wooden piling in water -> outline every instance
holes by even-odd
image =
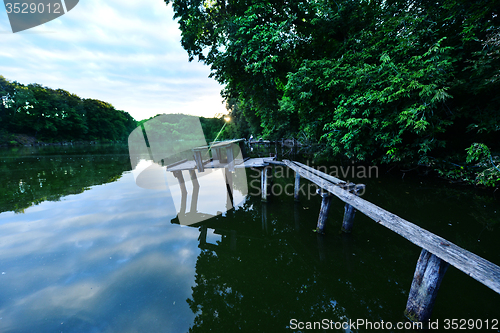
[[[317,224],[316,232],[320,233],[324,233],[324,226],[328,216],[329,210],[330,209],[332,196],[327,192],[322,190],[320,193],[322,199],[320,211]]]
[[[273,167],[267,166],[261,170],[261,199],[263,202],[267,202],[269,193],[268,192],[270,183],[271,173],[271,168]]]
[[[343,221],[341,231],[345,233],[351,233],[353,225],[354,217],[355,217],[356,209],[352,206],[346,203],[345,205]],[[362,189],[364,189],[365,185],[361,184],[360,185],[356,185],[349,191],[352,193],[358,196],[358,192]],[[348,184],[348,186],[355,185],[353,184]]]
[[[181,201],[180,214],[183,215],[185,214],[187,201],[187,192],[185,184],[185,181],[183,176],[182,171],[178,170],[173,172],[174,177],[178,179],[179,184],[181,191]]]
[[[300,182],[300,174],[296,172],[295,171],[295,176],[294,193],[294,200],[298,202],[299,200]]]
[[[194,158],[197,168],[199,172],[204,172],[204,168],[202,156],[202,152],[199,150],[195,150],[197,151],[193,151]]]
[[[189,170],[190,177],[193,185],[193,187],[198,187],[199,189],[199,182],[198,182],[196,174],[194,169],[190,169],[192,170]]]
[[[341,231],[345,233],[351,233],[353,225],[354,217],[355,217],[356,209],[352,206],[348,204],[345,204],[344,211],[344,216]]]
[[[448,263],[423,248],[417,263],[406,307],[404,313],[407,318],[413,322],[421,322],[424,324],[424,328],[430,319],[437,293],[445,273],[449,265]]]
[[[262,204],[262,212],[261,216],[262,224],[262,229],[266,234],[267,232],[268,227],[267,222],[267,206],[266,204]]]
[[[228,168],[229,171],[234,171],[235,162],[234,159],[233,149],[232,144],[227,147],[226,148],[226,152]]]
[[[192,183],[193,191],[191,199],[190,212],[192,213],[196,213],[197,211],[197,205],[199,193],[200,186],[196,175],[195,170],[189,170],[190,177]]]
[[[227,199],[226,206],[227,210],[228,210],[234,207],[233,190],[233,181],[232,172],[227,168],[225,168],[224,171],[225,180],[227,192]]]

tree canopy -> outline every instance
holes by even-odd
[[[62,89],[53,89],[37,84],[24,85],[15,81],[11,82],[0,75],[0,130],[4,132],[30,135],[41,141],[69,141],[74,140],[97,141],[122,141],[126,140],[131,131],[137,126],[135,119],[125,111],[117,110],[109,103],[93,99],[83,99],[76,95]]]
[[[500,79],[500,0],[431,2],[419,0],[313,0],[164,0],[172,5],[182,33],[182,44],[192,60],[196,58],[211,67],[211,76],[225,86],[224,93],[237,117],[266,137],[300,136],[325,145],[320,153],[331,156],[342,156],[355,160],[410,164],[432,165],[436,159],[449,158],[457,153],[465,163],[466,149],[479,141],[496,149],[500,140]]]

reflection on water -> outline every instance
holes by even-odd
[[[118,182],[93,188],[80,194],[65,197],[59,202],[44,202],[25,210],[25,214],[0,213],[0,263],[2,271],[0,289],[0,332],[52,332],[59,331],[82,332],[127,332],[132,326],[138,331],[161,331],[176,332],[185,331],[192,321],[193,316],[184,301],[190,294],[194,276],[194,268],[197,256],[198,230],[187,228],[171,228],[170,220],[175,216],[175,211],[165,191],[144,190],[137,187],[131,173],[125,172]]]
[[[127,146],[105,145],[98,146],[65,146],[29,147],[12,149],[0,148],[0,174],[2,181],[0,185],[0,211],[13,211],[21,213],[27,208],[47,200],[56,201],[66,195],[81,193],[90,186],[116,181],[124,171],[130,170],[130,163],[128,157]]]
[[[150,190],[137,187],[133,175],[127,168],[128,156],[119,150],[106,155],[104,151],[63,155],[59,149],[46,154],[33,150],[34,159],[29,155],[8,157],[19,162],[6,180],[14,184],[22,174],[32,175],[57,159],[60,172],[45,182],[39,189],[51,188],[58,201],[42,200],[16,214],[13,207],[0,214],[0,332],[226,332],[243,331],[266,332],[289,332],[290,319],[306,321],[363,319],[373,321],[402,321],[404,308],[420,249],[358,213],[352,235],[339,234],[344,205],[334,200],[324,236],[313,233],[320,204],[319,196],[296,203],[288,196],[273,197],[268,204],[263,204],[258,196],[243,196],[235,186],[233,209],[226,210],[228,201],[223,172],[215,171],[200,178],[197,196],[194,184],[187,182],[185,199],[176,179],[166,172],[167,190]],[[499,202],[494,197],[414,179],[398,180],[387,177],[364,181],[367,185],[366,198],[494,262],[499,264],[498,227]],[[491,319],[500,317],[499,295],[451,267],[443,280],[432,319],[459,318]],[[76,155],[91,159],[92,181],[61,175],[81,163]],[[182,223],[181,217],[191,212],[210,214],[212,218],[196,224]],[[89,189],[72,195],[63,185],[85,184]],[[293,184],[293,173],[288,177],[274,177],[275,184]],[[114,164],[115,181],[108,183],[108,170]],[[94,178],[105,184],[95,187]]]

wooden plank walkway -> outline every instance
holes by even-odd
[[[500,267],[479,256],[460,247],[445,239],[430,232],[351,193],[338,185],[345,183],[337,179],[333,182],[317,175],[318,171],[298,162],[284,161],[286,165],[299,174],[300,176],[309,180],[358,210],[375,221],[407,239],[414,244],[428,251],[500,294]]]
[[[275,157],[270,157],[266,158],[252,158],[247,160],[239,159],[234,160],[235,164],[235,168],[262,168],[268,166],[271,162],[275,160]],[[184,160],[179,162],[174,163],[167,166],[167,171],[171,172],[175,171],[192,170],[197,170],[197,163],[193,160]],[[204,168],[227,168],[228,163],[224,162],[221,163],[219,160],[205,160],[203,162]]]

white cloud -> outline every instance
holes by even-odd
[[[40,26],[16,34],[2,33],[2,48],[0,52],[0,74],[11,80],[15,80],[25,84],[38,83],[53,88],[62,88],[85,98],[95,98],[111,103],[118,109],[127,111],[138,120],[150,117],[159,113],[184,113],[210,117],[225,111],[220,94],[221,86],[208,76],[210,72],[208,66],[195,62],[189,63],[187,54],[180,44],[180,32],[173,18],[173,10],[161,0],[127,1],[109,0],[105,1],[89,0],[81,2],[64,16]],[[9,29],[6,15],[0,18],[0,29]]]

